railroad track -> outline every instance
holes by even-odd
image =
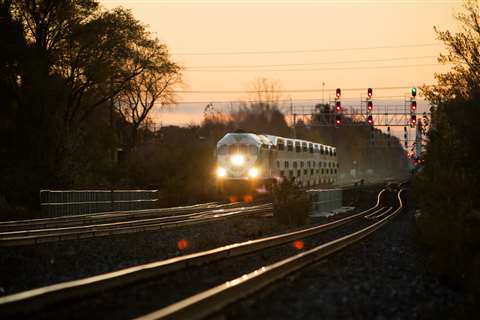
[[[147,218],[137,215],[135,220],[128,216],[127,221],[111,222],[103,220],[100,222],[92,224],[61,227],[31,229],[0,232],[0,246],[12,246],[25,245],[48,242],[98,237],[121,234],[165,229],[196,224],[215,221],[235,216],[235,217],[249,215],[270,213],[272,209],[272,204],[268,204],[255,205],[244,207],[240,207],[223,205],[222,208],[211,209],[209,210],[201,209],[197,212],[185,214],[179,214],[168,216]]]
[[[380,222],[382,225],[401,210],[401,201],[399,195],[400,207],[387,214],[381,221],[371,220],[392,208],[380,206],[382,194],[386,191],[382,190],[377,197],[377,204],[368,210],[325,224],[312,227],[297,231],[254,240],[225,246],[210,250],[129,268],[97,276],[62,283],[18,293],[0,298],[0,312],[7,314],[26,314],[68,299],[78,299],[87,296],[96,296],[100,293],[115,288],[137,285],[157,278],[162,275],[167,279],[182,272],[190,273],[192,268],[199,266],[210,266],[213,262],[222,261],[228,264],[234,257],[243,257],[260,253],[267,249],[280,248],[285,245],[289,246],[294,241],[301,239],[311,239],[326,232],[357,221],[369,225],[370,230],[378,228]],[[179,304],[174,304],[148,317],[156,318],[159,314],[183,318],[184,314],[196,313],[199,305],[205,306],[205,299],[201,302],[189,303],[197,300],[199,296],[205,296],[205,294],[199,294],[187,301],[187,309],[179,308],[185,301]],[[234,291],[243,290],[238,288],[249,287],[251,282],[247,285],[242,281],[235,279],[222,286],[235,287]],[[232,294],[228,290],[226,301],[232,302]],[[269,272],[262,276],[269,278],[278,271]],[[208,291],[207,301],[211,301],[212,291]],[[269,267],[259,269],[262,270],[277,270]],[[205,311],[200,311],[198,315],[205,316]],[[225,293],[219,293],[217,297],[224,297]],[[351,236],[359,239],[365,235],[360,236]],[[257,283],[251,286],[258,289]],[[327,245],[329,253],[333,252]],[[249,276],[249,278],[256,279],[257,277]],[[225,301],[220,303],[225,306]],[[260,273],[256,269],[255,274]],[[365,219],[366,215],[370,219]],[[284,274],[282,270],[279,274]],[[237,282],[242,285],[237,286]],[[286,260],[294,258],[290,257]]]
[[[137,210],[125,211],[117,211],[96,213],[46,218],[0,222],[0,232],[27,230],[37,229],[54,228],[88,225],[99,223],[104,223],[138,219],[150,217],[158,217],[172,215],[193,213],[202,210],[209,210],[235,207],[241,205],[240,203],[226,204],[221,204],[213,202],[188,206],[184,206],[165,208]]]
[[[276,262],[267,266],[263,266],[249,273],[230,280],[210,289],[205,290],[180,301],[160,309],[137,318],[137,320],[172,319],[201,319],[220,311],[227,306],[237,301],[298,270],[316,261],[351,245],[361,240],[379,229],[402,210],[403,206],[401,196],[403,189],[397,193],[399,205],[394,211],[392,207],[386,208],[382,212],[369,214],[369,219],[377,219],[375,222],[359,230],[338,238],[332,241],[316,246],[309,250]]]

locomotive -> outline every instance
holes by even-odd
[[[218,186],[221,192],[228,195],[244,196],[254,193],[266,193],[270,191],[272,186],[286,178],[294,178],[297,183],[306,188],[333,184],[337,179],[339,165],[338,165],[335,147],[304,140],[288,138],[270,135],[241,132],[228,133],[218,141],[216,151],[217,166],[216,173]]]

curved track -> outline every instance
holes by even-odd
[[[392,209],[381,207],[380,202],[384,189],[378,195],[376,205],[368,210],[329,223],[316,226],[297,231],[230,245],[210,250],[129,268],[105,274],[73,281],[66,282],[14,294],[0,298],[0,310],[9,313],[19,312],[23,313],[32,311],[66,299],[81,298],[87,295],[94,295],[109,289],[122,287],[130,284],[148,281],[153,278],[176,271],[184,270],[188,273],[188,268],[193,266],[208,265],[221,259],[228,260],[233,257],[260,252],[265,249],[284,245],[295,240],[314,236],[352,222],[359,221],[371,224],[364,216],[368,216],[372,219]],[[384,221],[400,211],[400,207],[380,221]],[[376,221],[371,225],[377,225]]]

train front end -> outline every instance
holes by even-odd
[[[256,193],[261,193],[264,188],[264,183],[266,176],[266,172],[265,168],[262,164],[260,151],[263,142],[257,135],[249,133],[227,133],[217,144],[216,155],[217,161],[216,174],[218,187],[223,195],[227,196],[231,201],[240,200],[250,201]]]

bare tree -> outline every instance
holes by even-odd
[[[153,64],[135,77],[131,79],[129,83],[116,99],[116,107],[118,111],[125,120],[131,124],[132,131],[131,136],[131,146],[136,147],[139,128],[144,124],[149,115],[154,108],[175,103],[175,97],[173,89],[177,84],[181,83],[181,68],[176,64],[170,61],[168,57],[168,53],[165,47],[161,45],[157,45],[152,51],[153,59]]]
[[[271,108],[277,108],[281,98],[281,92],[284,91],[280,81],[267,79],[268,78],[257,78],[250,84],[249,89],[249,99],[256,108],[269,110]]]

